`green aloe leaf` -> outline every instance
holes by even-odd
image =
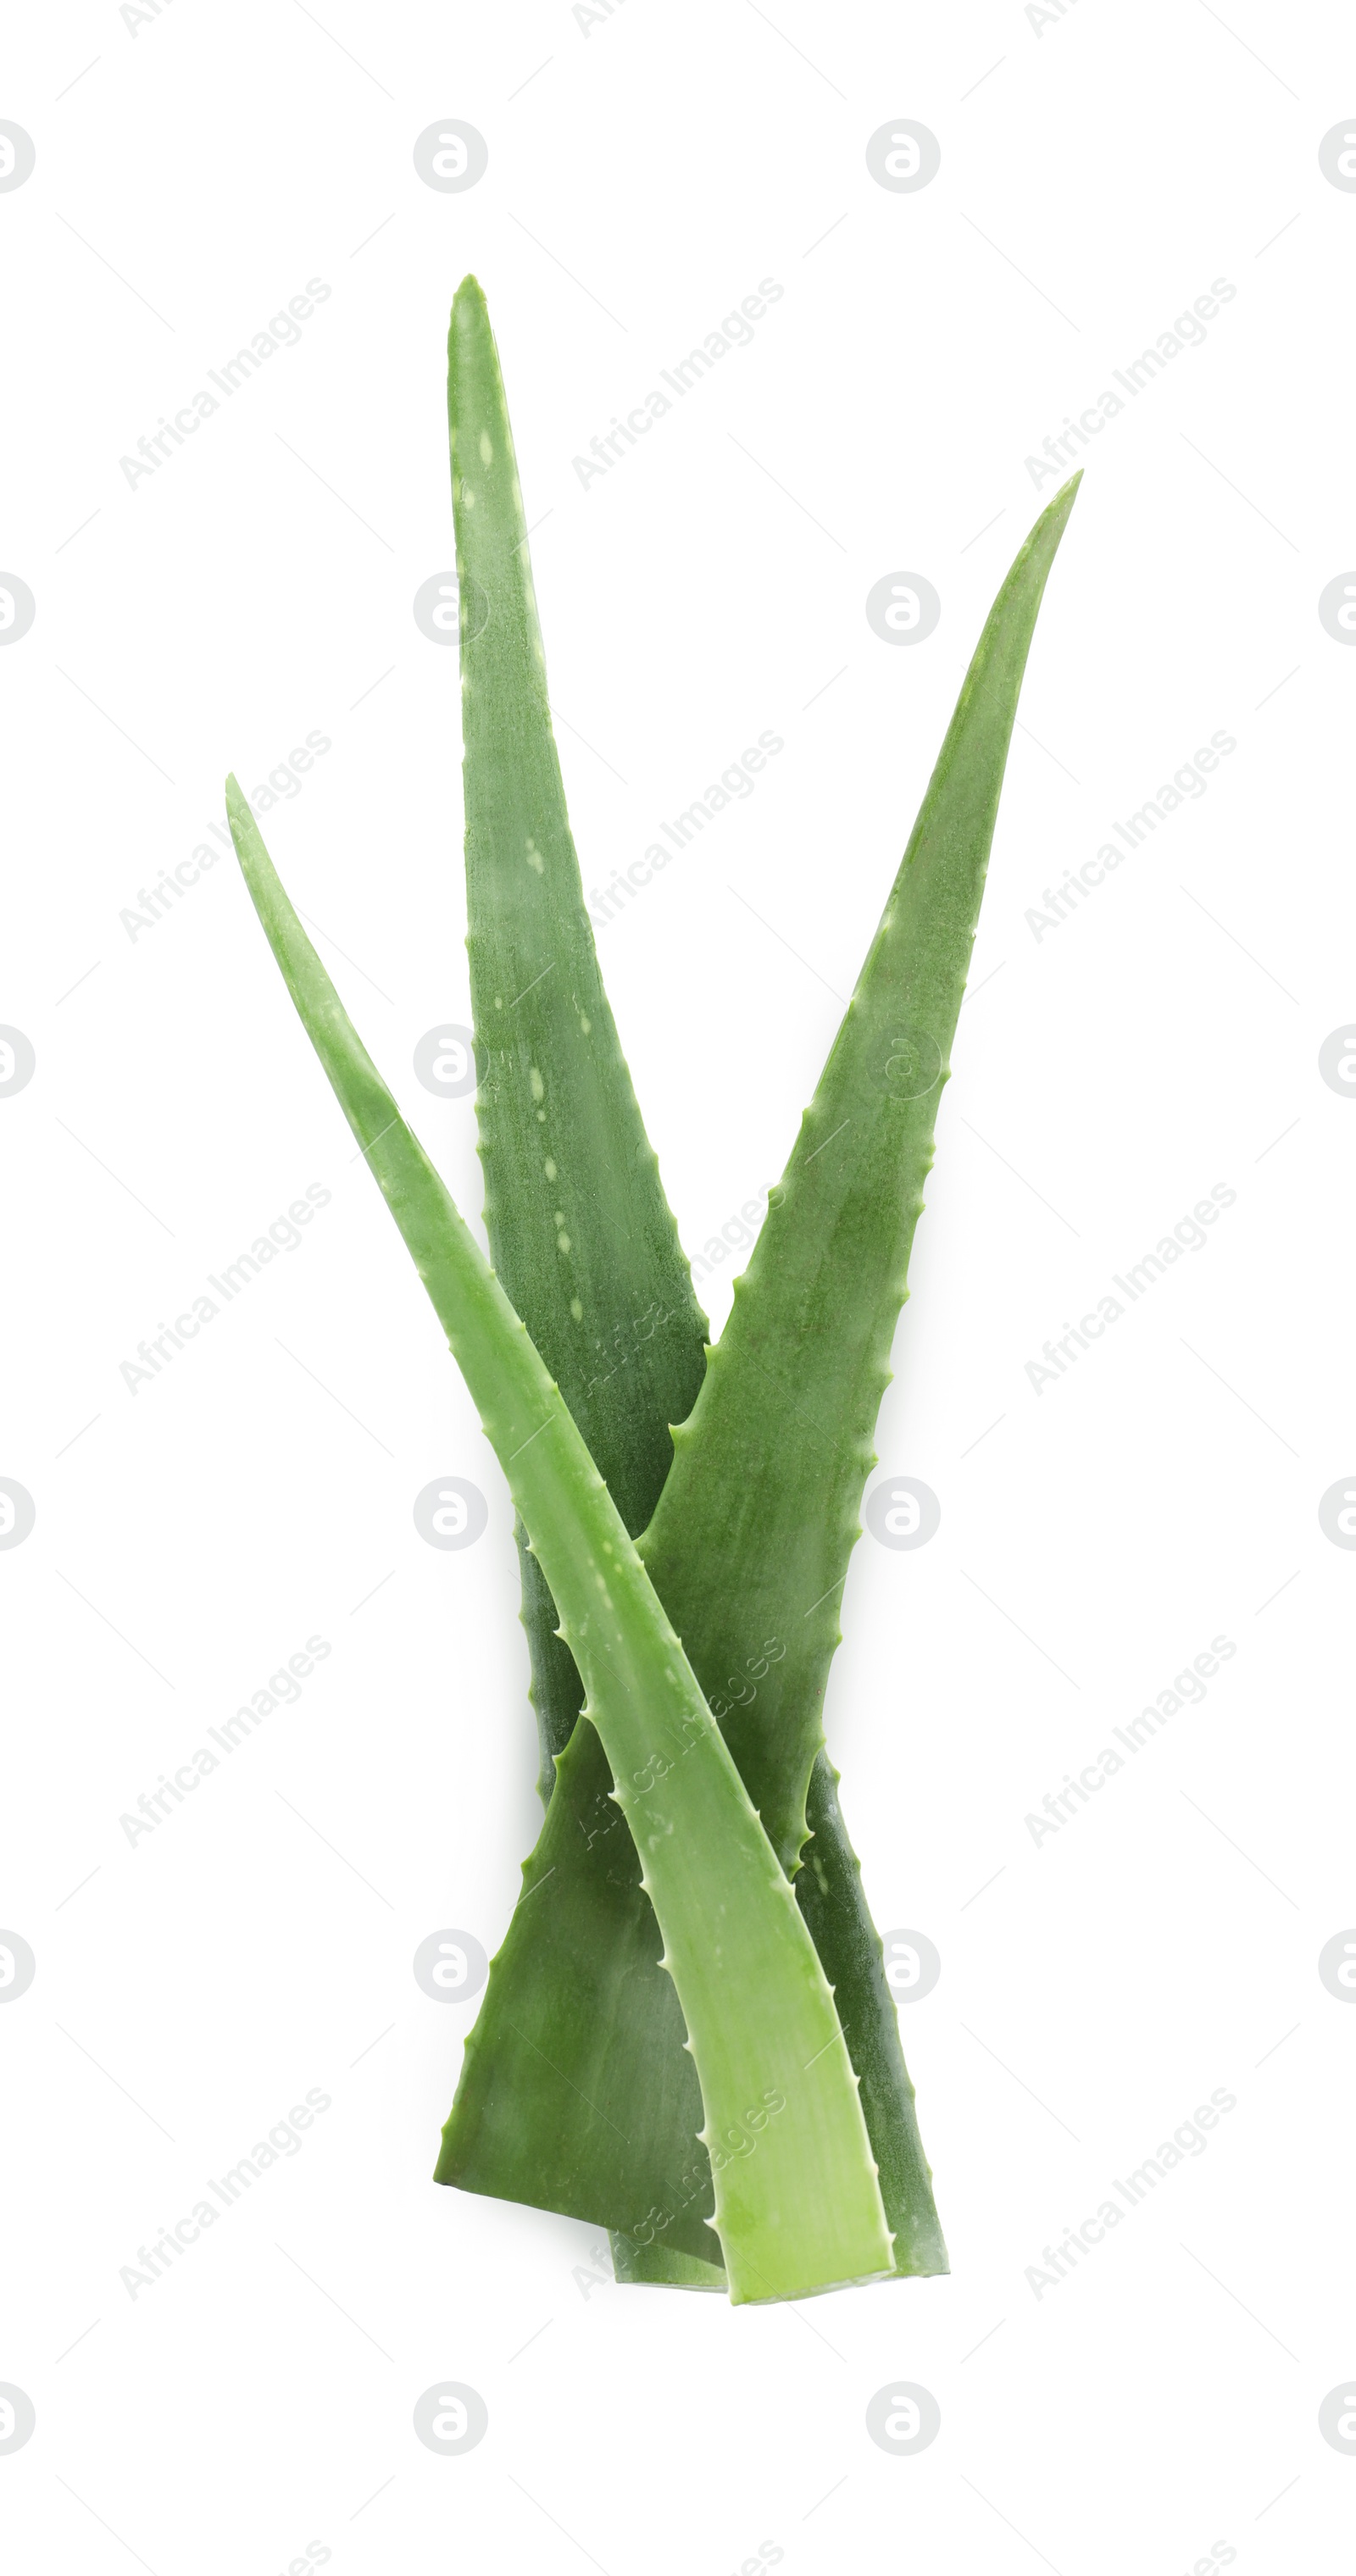
[[[902,2273],[946,2268],[890,1993],[818,1722],[842,1587],[931,1142],[937,1094],[959,1006],[1021,675],[1045,576],[1072,499],[1072,486],[1032,532],[988,623],[877,942],[782,1187],[788,1277],[778,1297],[773,1256],[744,1281],[715,1365],[642,1548],[683,1602],[681,1633],[739,1759],[757,1769],[788,1868],[795,1868],[808,1824],[814,1838],[795,1890],[839,2004]],[[607,1804],[609,1777],[598,1743],[583,1729],[559,1762],[557,1794],[526,1876],[531,1891],[495,1961],[445,2137],[441,2179],[610,2222],[633,2240],[616,2246],[620,2278],[688,2277],[703,2250],[703,2199],[691,2192],[690,2107],[634,1860]],[[560,795],[517,477],[463,487],[463,470],[513,452],[497,357],[479,287],[466,280],[454,306],[448,371],[467,715],[468,901],[473,961],[481,923],[494,924],[501,980],[522,987],[536,950],[519,949],[549,901],[576,973],[598,974]],[[563,1289],[530,1206],[544,1198],[528,1135],[517,1195],[494,1212],[496,1259],[518,1259],[522,1309],[544,1331]],[[626,1234],[626,1162],[595,1153],[590,1176],[598,1220],[615,1242]],[[535,1047],[544,1065],[573,1039],[556,975],[541,991]],[[478,1104],[486,1163],[523,1112],[522,1094],[498,1087]],[[513,771],[534,728],[533,760],[551,783],[544,830],[517,799]],[[518,848],[552,833],[558,858],[540,890],[522,887]],[[497,634],[496,686],[518,721],[497,732],[483,714],[486,641]],[[915,1086],[919,1059],[895,1039],[937,1026],[935,1078]],[[572,1406],[587,1393],[567,1354],[560,1384]],[[623,1414],[631,1391],[620,1372],[603,1392]],[[478,993],[477,1034],[493,1039]]]
[[[984,628],[877,933],[745,1273],[691,1419],[675,1433],[675,1459],[640,1550],[673,1621],[689,1643],[755,1806],[788,1871],[801,1857],[811,1771],[823,1743],[821,1712],[829,1665],[840,1638],[838,1611],[890,1359],[975,934],[1013,723],[1041,595],[1076,493],[1078,476],[1051,501],[1013,563]],[[787,1651],[743,1701],[734,1690],[774,1628],[787,1639]]]
[[[611,1797],[637,1850],[696,2066],[716,2183],[716,2222],[733,2300],[787,2297],[888,2271],[892,2248],[863,2118],[832,1997],[790,1888],[607,1488],[536,1347],[358,1037],[276,874],[235,779],[227,781],[227,814],[246,883],[302,1021],[412,1256],[508,1481],[586,1689],[586,1711],[617,1783]]]
[[[454,301],[448,340],[448,404],[459,587],[469,963],[479,1062],[477,1114],[491,1260],[557,1382],[632,1536],[649,1521],[673,1457],[669,1426],[690,1413],[704,1377],[706,1333],[601,980],[561,783],[510,420],[484,296],[469,278]],[[570,1758],[563,1854],[548,1829],[524,1870],[525,1907],[512,1962],[494,1962],[496,2044],[472,2033],[438,2179],[599,2219],[609,2209],[654,2232],[656,2162],[674,2157],[665,2203],[711,2282],[722,2286],[709,2221],[714,2206],[698,2085],[635,1850],[610,1800],[611,1776],[596,1734],[584,1728]],[[539,1791],[547,1804],[584,1695],[553,1601],[519,1524],[522,1603],[540,1745]],[[629,2102],[602,2110],[614,2058],[630,2069]],[[537,1940],[554,1971],[538,1982]]]
[[[706,1329],[623,1058],[584,903],[548,705],[545,667],[511,429],[483,294],[469,279],[454,301],[448,344],[449,414],[460,601],[463,768],[472,1005],[483,1070],[477,1100],[486,1228],[496,1269],[556,1380],[632,1536],[649,1521],[672,1458],[668,1425],[689,1414],[703,1380]],[[545,1799],[554,1785],[553,1758],[571,1737],[581,1698],[577,1671],[555,1632],[554,1609],[520,1530],[524,1619],[531,1650]]]
[[[821,1722],[829,1669],[841,1633],[838,1616],[889,1365],[977,925],[1013,724],[1041,597],[1081,479],[1076,475],[1048,505],[1013,562],[984,627],[876,936],[716,1348],[692,1419],[675,1434],[675,1461],[639,1549],[699,1674],[770,1838],[795,1880],[851,2049],[901,2273],[947,2268],[879,1940],[861,1899],[858,1867],[841,1819]],[[767,1637],[784,1637],[787,1651],[760,1674]]]

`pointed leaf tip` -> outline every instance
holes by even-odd
[[[474,273],[467,273],[455,292],[449,317],[449,352],[459,344],[467,351],[488,339],[493,345],[487,298]]]

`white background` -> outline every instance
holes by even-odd
[[[1348,709],[1356,662],[1318,623],[1318,591],[1356,560],[1347,366],[1355,199],[1321,177],[1316,147],[1356,98],[1338,12],[1087,1],[1037,30],[1010,0],[957,12],[631,0],[584,31],[571,11],[180,0],[130,32],[114,6],[76,0],[12,22],[1,111],[35,138],[34,176],[0,201],[7,302],[3,562],[36,596],[33,630],[3,654],[8,876],[0,1016],[32,1039],[36,1077],[0,1107],[12,1335],[1,1469],[35,1496],[34,1534],[0,1561],[10,1654],[2,1920],[34,1948],[36,1980],[3,2014],[9,2243],[0,2374],[34,2399],[37,2433],[0,2466],[15,2568],[274,2576],[316,2541],[336,2569],[735,2570],[766,2541],[800,2570],[1184,2571],[1222,2542],[1244,2572],[1333,2564],[1356,2468],[1319,2437],[1318,2404],[1352,2366],[1348,2069],[1356,2018],[1318,1982],[1319,1947],[1351,1922],[1350,1561],[1319,1529],[1317,1499],[1350,1469],[1351,1105],[1318,1078],[1318,1046],[1354,1007]],[[936,1941],[942,1981],[903,2021],[954,2274],[769,2312],[598,2284],[590,2229],[431,2186],[470,2007],[433,2004],[410,1974],[416,1942],[448,1923],[499,1942],[539,1814],[506,1492],[407,1259],[300,1032],[229,859],[134,942],[118,915],[206,837],[230,766],[249,789],[313,729],[332,746],[264,829],[364,1034],[468,1211],[480,1203],[472,1108],[420,1090],[411,1050],[439,1017],[467,1018],[455,661],[414,626],[413,592],[452,560],[443,387],[447,305],[467,268],[486,285],[511,399],[564,766],[586,885],[625,865],[765,727],[783,755],[599,940],[619,1024],[689,1250],[778,1174],[875,921],[991,595],[1042,499],[1024,462],[1221,276],[1236,297],[1097,440],[1039,624],[879,1451],[942,1497],[941,1531],[918,1555],[858,1548],[827,1721],[876,1919]],[[117,1821],[313,1633],[333,1647],[304,1693],[134,1849]],[[583,489],[570,461],[767,276],[785,289],[757,332],[611,472]],[[1023,1820],[1217,1634],[1238,1648],[1207,1694],[1039,1848]],[[304,1238],[134,1396],[118,1368],[312,1181],[333,1195]],[[1218,1182],[1238,1195],[1209,1238],[1039,1397],[1024,1366]],[[118,2274],[313,2087],[332,2096],[301,2148],[135,2300]],[[1219,728],[1238,748],[1139,854],[1040,942],[1024,915]],[[333,290],[302,336],[134,489],[118,463],[315,276]],[[1218,2087],[1238,2107],[1072,2275],[1037,2299],[1025,2273]],[[464,2458],[421,2448],[410,2411],[441,2372],[482,2392],[490,2431]],[[449,1472],[483,1487],[490,1529],[464,1556],[422,1543],[411,1498]],[[895,2373],[936,2393],[942,2434],[915,2459],[873,2446],[864,2409]],[[940,627],[904,651],[869,630],[866,591],[901,567],[936,584]],[[413,139],[447,115],[484,133],[489,172],[464,195],[421,183]],[[871,180],[866,139],[901,115],[937,133],[941,174],[916,195]]]

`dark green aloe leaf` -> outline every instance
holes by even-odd
[[[603,988],[572,839],[548,703],[546,674],[510,424],[484,297],[470,278],[455,298],[448,341],[448,402],[461,617],[461,677],[469,955],[474,1023],[486,1067],[476,1096],[486,1225],[495,1266],[559,1385],[632,1537],[648,1523],[672,1458],[668,1425],[687,1417],[703,1381],[705,1329]],[[520,1530],[524,1624],[529,1634],[545,1799],[554,1787],[553,1758],[570,1738],[580,1704],[580,1679],[556,1631],[555,1609]]]
[[[633,1537],[649,1521],[673,1456],[669,1427],[692,1411],[705,1371],[705,1329],[603,988],[561,782],[510,421],[484,295],[471,277],[455,297],[448,340],[448,406],[460,603],[468,942],[477,1043],[487,1070],[476,1095],[487,1231],[496,1268],[552,1371]],[[540,1743],[542,1800],[550,1802],[566,1745],[565,1799],[525,1868],[524,1909],[492,1969],[495,2005],[471,2035],[438,2175],[463,2187],[644,2227],[657,2163],[680,2142],[666,2197],[679,2202],[693,2258],[710,2258],[713,2198],[699,2089],[632,1840],[611,1801],[612,1777],[593,1729],[574,1731],[583,1689],[537,1561],[519,1528],[522,1595]],[[614,2058],[625,2066],[628,2101],[595,2111]],[[545,2102],[545,2117],[524,2119],[524,2102]]]
[[[884,915],[708,1370],[692,1419],[675,1434],[675,1461],[639,1549],[686,1645],[769,1834],[794,1881],[845,2027],[901,2273],[947,2268],[879,1940],[871,1924],[824,1744],[822,1713],[841,1600],[897,1324],[981,903],[1012,728],[1043,590],[1081,479],[1076,476],[1049,504],[1014,561],[983,630]],[[787,1649],[762,1672],[771,1636]]]
[[[811,1771],[823,1741],[821,1714],[829,1666],[840,1637],[838,1613],[895,1332],[969,965],[1020,686],[1045,582],[1076,494],[1077,476],[1051,502],[1017,556],[985,625],[881,923],[717,1345],[691,1419],[675,1433],[675,1459],[640,1550],[675,1625],[690,1645],[751,1796],[788,1871],[800,1860]],[[745,1678],[775,1632],[787,1649],[750,1692]]]

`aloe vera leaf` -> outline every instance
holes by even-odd
[[[877,933],[705,1376],[693,1417],[675,1432],[675,1459],[640,1549],[662,1599],[697,1661],[750,1794],[788,1871],[800,1860],[811,1768],[823,1742],[821,1711],[862,1488],[874,1460],[872,1440],[933,1150],[936,1118],[969,965],[1017,702],[1041,595],[1077,490],[1077,476],[1050,502],[1012,564],[984,628]],[[788,1644],[746,1705],[720,1706],[723,1676],[743,1676],[774,1629]],[[857,1328],[844,1329],[847,1296]]]
[[[894,2244],[895,2272],[903,2278],[945,2275],[949,2262],[917,2119],[914,2088],[903,2054],[896,2005],[885,1975],[882,1944],[866,1902],[859,1861],[848,1834],[838,1799],[839,1775],[823,1749],[812,1767],[807,1806],[808,1839],[803,1863],[794,1880],[795,1894],[835,1997],[855,2073]]]
[[[833,1992],[854,2071],[894,2246],[894,2271],[898,2278],[934,2277],[950,2269],[932,2189],[932,2176],[919,2133],[914,2088],[904,2059],[895,2004],[885,1977],[882,1945],[867,1905],[857,1859],[837,1799],[839,1776],[822,1749],[812,1769],[807,1806],[808,1838],[805,1859],[792,1884]],[[673,2236],[654,2233],[652,2241],[640,2242],[615,2227],[610,2238],[617,2282],[719,2287],[719,2275],[692,2281],[691,2257],[681,2252]],[[659,2155],[674,2160],[676,2132],[658,2142]]]
[[[915,2091],[904,2059],[895,2004],[885,1978],[882,1948],[862,1888],[860,1864],[849,1838],[837,1797],[839,1776],[822,1750],[812,1770],[807,1807],[809,1843],[804,1864],[792,1884],[834,1995],[854,2071],[894,2245],[894,2271],[898,2278],[932,2277],[950,2270],[916,2115]],[[617,2283],[719,2288],[721,2274],[680,2250],[673,2234],[650,2233],[644,2242],[615,2227],[610,2236]],[[658,2154],[673,2161],[678,2132],[657,2140]]]
[[[1076,475],[1052,500],[1019,551],[986,622],[879,929],[710,1365],[693,1418],[675,1434],[675,1462],[639,1549],[693,1659],[769,1834],[795,1881],[847,2033],[901,2273],[947,2266],[879,1941],[864,1904],[823,1740],[822,1711],[842,1595],[899,1310],[976,929],[1017,702],[1046,581],[1082,477]],[[780,1630],[788,1644],[746,1708],[722,1706],[721,1671],[744,1686],[760,1632]]]
[[[561,781],[510,417],[484,295],[473,276],[456,293],[448,333],[448,418],[459,591],[468,950],[479,1062],[477,1116],[491,1260],[563,1394],[631,1535],[648,1522],[673,1455],[669,1425],[690,1413],[704,1374],[706,1333],[602,983]],[[621,1827],[581,1872],[556,1828],[525,1864],[523,1937],[520,1972],[497,1958],[492,1971],[504,2055],[471,2035],[437,2178],[572,2211],[597,2223],[602,2209],[625,2210],[638,2227],[654,2227],[656,2161],[677,2148],[664,2205],[713,2279],[712,2193],[697,2080],[671,1984],[657,1971],[661,1945],[632,1841]],[[539,1791],[547,1804],[584,1695],[549,1590],[518,1523],[522,1602],[540,1747]],[[571,1785],[591,1837],[620,1824],[599,1739],[586,1728],[573,1755]],[[546,2017],[536,1965],[538,1942],[579,1971],[553,1980]],[[627,2100],[602,2109],[613,2054],[628,2067]]]
[[[780,1639],[787,1647],[762,1698],[762,1731],[727,1711],[721,1720],[741,1762],[759,1755],[790,1868],[804,1844],[807,1772],[813,1845],[795,1887],[838,2001],[903,2273],[925,2274],[947,2268],[894,2010],[823,1743],[820,1712],[874,1424],[932,1143],[935,1110],[970,953],[1016,702],[1045,579],[1076,488],[1076,477],[1038,522],[1003,586],[978,647],[891,900],[778,1198],[778,1226],[790,1226],[789,1296],[753,1298],[748,1274],[642,1551],[681,1608],[684,1643],[720,1707],[720,1685],[763,1657],[746,1649]],[[613,1852],[599,1852],[593,1825],[604,1789],[596,1748],[563,1767],[558,1797],[574,1811],[574,1836],[554,1817],[552,1883],[512,1928],[496,1962],[455,2104],[443,2171],[465,2187],[520,2196],[625,2227],[603,2126],[631,2098],[664,2033],[648,2010]],[[537,2151],[506,2160],[526,2029],[572,2037],[571,1998],[599,1994],[600,1958],[613,1944],[618,2020],[605,2064],[592,2049],[586,2103],[572,2087],[570,2048],[557,2047],[556,2121]],[[671,2209],[681,2145],[655,2123],[627,2174],[630,2188],[649,2170],[656,2213]],[[936,1079],[911,1100],[908,1050],[877,1051],[901,1019],[936,1045]],[[627,2272],[663,2276],[669,2247],[698,2249],[682,2209]],[[703,1593],[690,1568],[703,1549],[709,1584]],[[726,1363],[724,1411],[707,1411]],[[604,1925],[600,1880],[611,1861]],[[754,1263],[765,1262],[771,1212]]]
[[[613,1793],[639,1854],[702,2089],[706,2142],[728,2141],[716,2154],[716,2225],[735,2302],[792,2296],[888,2271],[891,2245],[855,2084],[829,1988],[789,1886],[601,1475],[528,1333],[363,1046],[276,875],[244,796],[230,778],[226,808],[242,873],[299,1015],[410,1252],[501,1464],[562,1619],[562,1629],[586,1687],[586,1709],[618,1784]]]
[[[725,2292],[727,2281],[722,2270],[714,2264],[664,2247],[659,2243],[644,2247],[618,2231],[613,2231],[611,2240],[614,2275],[619,2285],[664,2286],[690,2290]]]
[[[700,2092],[673,1983],[658,1970],[664,1944],[642,1885],[639,1857],[612,1796],[612,1774],[595,1728],[579,1724],[555,1764],[557,1784],[535,1847],[523,1867],[523,1889],[465,2048],[434,2179],[457,2188],[553,2210],[712,2262],[718,2253],[709,2224],[714,2203]]]
[[[461,678],[469,954],[474,1021],[485,1068],[476,1094],[486,1227],[495,1268],[559,1385],[631,1536],[649,1521],[672,1457],[668,1425],[689,1414],[702,1382],[706,1333],[601,980],[561,783],[510,420],[483,292],[469,276],[454,299],[448,338],[448,407],[461,620]],[[530,1642],[544,1801],[554,1788],[553,1760],[573,1731],[581,1690],[545,1585],[521,1535],[524,1625]]]

